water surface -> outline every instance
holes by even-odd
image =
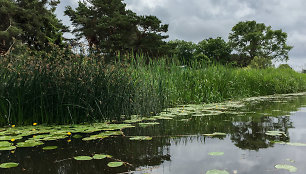
[[[61,174],[79,174],[88,173],[92,174],[109,173],[145,173],[168,174],[180,174],[193,173],[204,174],[209,170],[216,169],[225,170],[232,174],[238,173],[245,174],[285,174],[290,172],[286,170],[278,170],[274,166],[278,164],[287,164],[297,167],[296,174],[306,173],[306,146],[294,146],[286,144],[286,142],[299,143],[306,143],[306,95],[263,100],[250,103],[234,112],[229,113],[225,112],[221,114],[201,116],[197,113],[187,112],[188,116],[178,116],[171,120],[159,120],[160,124],[144,128],[137,126],[133,128],[123,129],[124,136],[109,137],[101,140],[85,141],[78,139],[51,141],[46,142],[44,146],[55,145],[60,147],[56,150],[46,151],[42,150],[42,146],[31,148],[18,148],[14,151],[0,151],[0,163],[11,162],[19,162],[19,167],[8,169],[0,169],[0,173],[28,173]],[[112,159],[81,161],[73,160],[74,156],[99,154],[100,153],[112,155]],[[154,137],[151,141],[132,141],[128,138],[138,135]],[[107,163],[115,160],[126,162],[124,166],[116,168],[108,168]],[[277,136],[266,135],[267,131],[281,131],[285,133]],[[226,136],[204,136],[215,132],[226,133]],[[210,156],[209,152],[224,152],[223,156]]]

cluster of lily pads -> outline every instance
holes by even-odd
[[[125,119],[122,123],[99,123],[74,125],[48,126],[38,125],[35,123],[31,126],[25,126],[21,127],[13,125],[5,128],[0,128],[0,151],[13,151],[17,148],[26,147],[34,147],[43,145],[45,141],[50,141],[68,139],[68,143],[73,138],[82,138],[83,141],[100,140],[113,136],[124,136],[122,130],[126,128],[132,128],[136,126],[146,128],[144,127],[159,125],[158,120],[171,120],[177,117],[191,116],[194,117],[211,116],[223,114],[230,114],[237,115],[251,113],[249,112],[242,112],[237,110],[245,107],[248,102],[256,102],[266,100],[272,100],[276,102],[283,102],[282,98],[289,98],[293,96],[305,95],[305,93],[299,93],[301,94],[279,95],[251,98],[238,101],[228,101],[221,103],[198,105],[191,104],[189,105],[183,105],[173,108],[167,108],[158,115],[150,117],[143,117],[136,115],[131,116],[129,119]],[[272,136],[286,136],[285,132],[279,131],[268,131],[265,135]],[[134,136],[128,138],[131,140],[143,141],[144,140],[152,140],[152,137],[144,136]],[[18,167],[18,163],[2,163],[0,168]],[[214,132],[215,133],[204,134],[202,135],[211,137],[216,136],[226,136],[226,133]],[[92,157],[75,157],[76,160],[82,159],[85,160],[100,158],[105,157],[96,155]],[[306,144],[298,143],[290,143],[280,142],[280,143],[289,145],[306,146]],[[53,150],[59,148],[56,146],[47,146],[42,148],[44,150]],[[210,174],[217,173],[225,174],[226,171],[213,170],[206,173]],[[111,166],[120,166],[124,164],[123,162],[115,162],[108,165]],[[190,118],[184,118],[178,121],[187,122],[191,120]],[[221,155],[221,153],[213,153],[209,155]],[[285,167],[281,165],[277,168]]]

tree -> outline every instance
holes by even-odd
[[[37,0],[0,0],[0,13],[1,19],[6,19],[0,25],[0,30],[1,51],[3,52],[11,47],[16,40],[20,40],[21,42],[26,44],[31,48],[38,50],[46,50],[50,47],[50,43],[58,45],[63,46],[63,32],[67,31],[67,27],[64,26],[55,16],[54,12],[59,1]]]
[[[188,63],[195,59],[194,53],[195,53],[196,48],[196,44],[195,44],[192,42],[190,42],[182,40],[176,40],[172,41],[169,41],[168,44],[174,49],[170,52],[172,52],[172,54],[180,60],[180,62],[184,63]]]
[[[241,56],[247,59],[248,64],[257,56],[271,60],[276,59],[274,60],[288,61],[288,53],[293,47],[286,44],[287,38],[287,34],[281,30],[272,30],[272,26],[267,26],[262,23],[256,23],[256,21],[247,21],[245,22],[240,22],[233,27],[231,32],[229,36],[229,41],[233,49]]]
[[[87,3],[79,1],[79,5],[74,11],[70,6],[66,7],[65,14],[69,16],[72,24],[75,28],[72,32],[79,38],[85,37],[88,42],[91,51],[95,50],[105,55],[114,55],[116,51],[124,52],[137,51],[154,52],[165,43],[161,40],[168,37],[161,34],[168,31],[168,25],[161,25],[161,21],[154,16],[138,16],[130,10],[125,9],[126,5],[120,0],[88,0]]]
[[[230,61],[230,58],[232,50],[229,44],[224,41],[221,37],[217,37],[216,39],[211,38],[203,40],[204,41],[199,42],[196,48],[195,55],[197,55],[198,58],[199,56],[199,55],[204,55],[208,57],[211,61],[218,62],[222,64],[225,64]],[[201,57],[203,57],[204,56],[200,56]]]

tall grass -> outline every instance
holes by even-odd
[[[27,53],[27,51],[1,58],[0,63],[0,125],[15,124],[29,124],[35,122],[51,124],[65,124],[120,119],[120,115],[128,115],[137,114],[149,116],[160,112],[163,108],[179,104],[220,102],[229,99],[272,94],[297,92],[306,90],[306,75],[295,72],[289,69],[242,69],[216,65],[208,66],[202,62],[195,62],[189,67],[182,67],[175,61],[165,58],[149,62],[144,60],[143,56],[130,56],[111,65],[104,65],[100,57],[90,57],[74,55],[64,50],[48,53]]]

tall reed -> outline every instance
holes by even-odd
[[[188,67],[181,66],[177,61],[167,58],[151,61],[147,61],[144,56],[121,56],[116,63],[105,65],[101,57],[97,56],[92,57],[75,55],[65,50],[57,50],[48,54],[41,52],[33,53],[25,51],[5,57],[1,57],[0,62],[0,125],[15,124],[28,124],[35,122],[50,124],[64,124],[113,120],[120,119],[120,115],[130,115],[137,114],[149,116],[158,113],[166,107],[190,103],[208,103],[253,96],[304,91],[306,90],[306,75],[295,72],[289,69],[260,69],[236,68],[218,65],[207,65],[203,62],[194,62]]]

